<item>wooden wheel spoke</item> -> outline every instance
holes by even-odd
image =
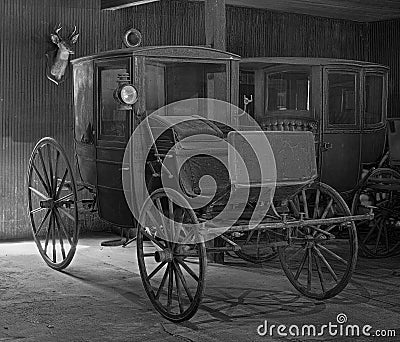
[[[40,208],[32,209],[34,210],[30,211],[30,215],[31,213],[32,215],[42,211],[48,208],[44,208],[38,207]]]
[[[324,283],[323,274],[322,270],[318,257],[313,252],[313,256],[317,269],[317,271],[319,279],[321,286],[321,288],[324,294],[326,293],[326,291]]]
[[[334,200],[335,199],[331,198],[327,206],[324,211],[322,217],[321,215],[321,219],[325,219],[329,211],[332,207],[332,205]]]
[[[249,243],[251,238],[256,230],[257,229],[252,229],[248,234],[248,236],[244,244],[242,245],[245,245]]]
[[[375,230],[376,226],[375,227],[376,219],[375,222],[373,222],[371,227],[369,231],[365,237],[364,238],[362,242],[362,244],[365,244],[363,245],[367,244],[367,242],[369,238],[373,232]]]
[[[159,211],[159,213],[164,230],[167,231],[167,226],[165,220],[165,218],[161,202],[159,198],[157,198],[156,201],[156,205]]]
[[[314,219],[317,218],[319,209],[320,191],[320,189],[317,189],[316,196],[315,200],[314,207],[313,217]]]
[[[48,228],[46,233],[45,244],[44,251],[47,256],[47,249],[50,237],[50,233],[52,226],[52,217],[53,217],[51,214],[49,221]]]
[[[150,211],[147,211],[146,213],[147,217],[148,215],[150,219],[153,223],[157,229],[159,228],[160,224],[161,223],[157,221],[154,216]]]
[[[199,278],[198,277],[194,272],[183,260],[177,259],[177,260],[182,267],[192,276],[192,278],[196,280],[196,282],[199,282]]]
[[[388,229],[386,225],[384,225],[384,228],[385,232],[384,234],[385,238],[385,242],[386,250],[388,253],[390,249],[389,246],[389,242]]]
[[[175,265],[175,269],[178,276],[183,286],[188,297],[190,301],[193,301],[193,297],[189,288],[187,284],[186,280],[180,267],[178,263],[174,261]]]
[[[36,230],[35,235],[37,237],[41,230],[46,220],[51,212],[52,211],[48,209],[48,211],[46,213],[39,226]]]
[[[304,265],[306,261],[308,255],[307,250],[305,251],[300,264],[297,270],[294,278],[297,280],[299,278],[300,274],[304,267]]]
[[[174,276],[173,275],[174,272],[173,271],[174,267],[172,263],[170,263],[169,274],[168,288],[167,297],[167,311],[170,312],[171,310],[172,303],[173,287],[174,282],[173,281]]]
[[[174,241],[179,241],[177,240],[176,239],[175,225],[174,218],[174,214],[173,203],[168,197],[168,212],[169,216],[168,216],[171,227],[169,227],[170,233],[170,240],[176,242]]]
[[[318,248],[324,251],[330,255],[334,258],[342,263],[346,266],[348,265],[348,262],[338,255],[329,249],[322,245],[318,245],[317,249]]]
[[[258,230],[257,235],[256,250],[256,256],[258,260],[260,256],[260,246],[259,248],[260,244],[259,245],[260,241],[260,238],[261,232],[262,231]]]
[[[56,189],[57,185],[57,176],[58,166],[60,154],[60,153],[57,149],[56,154],[56,158],[54,171],[53,184],[53,189]]]
[[[50,218],[53,222],[52,229],[52,236],[53,254],[53,262],[56,263],[57,261],[56,244],[56,233],[55,229],[54,214],[52,213]]]
[[[318,249],[314,246],[313,248],[316,253],[318,256],[320,258],[327,268],[333,279],[337,282],[338,282],[338,278],[336,274],[332,268],[331,266],[326,259]]]
[[[46,183],[49,193],[50,195],[51,193],[51,188],[48,175],[46,169],[45,164],[41,150],[40,148],[38,151],[38,152],[42,167],[42,169],[44,173],[44,180]]]
[[[379,243],[381,239],[382,231],[383,224],[379,224],[378,227],[378,236],[376,240],[374,251],[375,255],[377,252]]]
[[[55,221],[57,225],[57,230],[58,238],[60,242],[60,246],[63,259],[63,260],[66,259],[66,254],[64,246],[64,242],[61,233],[60,226],[56,217],[55,216]]]
[[[147,232],[143,228],[142,226],[141,233],[145,236],[152,242],[162,249],[164,249],[167,247],[164,245],[158,240],[153,236]]]
[[[65,183],[67,175],[68,175],[68,168],[66,168],[63,175],[62,179],[56,193],[55,198],[56,199],[58,199],[59,196]]]
[[[149,280],[161,270],[167,262],[165,261],[162,262],[152,271],[150,275],[148,275],[147,279]]]
[[[60,226],[71,247],[75,246],[74,245],[73,241],[72,241],[70,236],[67,231],[67,229],[63,220],[60,214],[56,208],[55,211],[55,217],[57,221],[59,228]]]
[[[70,193],[70,194],[64,196],[60,198],[59,198],[53,202],[56,204],[66,200],[71,197],[74,197],[74,193]]]
[[[53,186],[54,181],[53,168],[51,154],[51,146],[49,145],[47,145],[48,158],[49,170],[49,178],[50,188],[53,194],[55,188]]]
[[[38,190],[30,186],[28,187],[30,191],[31,191],[38,196],[45,200],[48,200],[49,198],[49,197],[43,194]]]
[[[299,211],[295,204],[294,204],[293,200],[289,200],[289,203],[294,213],[295,218],[296,217],[299,217],[300,215]]]
[[[330,226],[327,228],[323,230],[327,233],[328,233],[335,228],[339,226],[336,224],[334,224]]]
[[[193,244],[197,237],[198,240],[199,238],[199,237],[196,233],[198,233],[199,232],[192,228],[189,232],[188,229],[187,224],[184,231],[185,237],[184,235],[183,241],[181,238],[180,244]],[[194,235],[196,234],[196,236]]]
[[[305,216],[307,218],[309,218],[309,214],[308,207],[307,199],[306,195],[305,190],[302,190],[302,198],[304,210]]]
[[[42,185],[48,194],[50,194],[50,189],[49,189],[47,184],[40,173],[35,164],[33,160],[32,164],[31,164],[35,172],[39,178],[39,179],[42,184]]]
[[[176,294],[177,296],[180,313],[183,313],[184,311],[184,307],[182,301],[182,293],[180,281],[176,267],[176,265],[175,264],[174,272],[175,276],[176,290]]]
[[[159,299],[160,296],[165,284],[167,278],[169,273],[169,269],[171,268],[171,264],[169,262],[167,266],[167,267],[164,273],[163,277],[159,286],[157,290],[157,292],[155,296],[156,299]]]
[[[303,246],[300,246],[295,252],[288,257],[287,258],[288,261],[292,260],[292,259],[296,256],[303,250],[304,250]]]
[[[307,281],[307,290],[310,291],[311,291],[312,273],[312,253],[310,247],[308,250],[308,264]]]
[[[75,222],[75,217],[71,215],[68,211],[61,207],[58,207],[57,210],[58,210],[62,213],[72,221]]]

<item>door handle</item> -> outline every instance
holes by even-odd
[[[328,142],[321,142],[320,147],[321,147],[321,151],[324,152],[332,148],[333,147],[332,143]]]

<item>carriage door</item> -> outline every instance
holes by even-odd
[[[360,166],[360,141],[361,137],[360,130],[360,73],[358,69],[354,68],[340,68],[326,67],[323,73],[323,133],[320,147],[322,159],[321,170],[321,180],[341,192],[353,190],[358,181]]]
[[[133,226],[132,215],[125,199],[122,183],[122,164],[125,148],[130,137],[132,112],[129,110],[122,110],[114,98],[114,91],[118,85],[118,79],[119,75],[131,72],[130,58],[120,58],[96,63],[97,99],[97,106],[96,110],[97,116],[96,152],[98,209],[100,217],[111,223],[121,226]]]

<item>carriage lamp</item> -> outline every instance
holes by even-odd
[[[118,85],[114,92],[114,99],[118,102],[119,106],[118,105],[118,110],[131,110],[133,105],[137,102],[138,98],[138,94],[137,90],[130,82],[130,76],[127,72],[123,74],[119,74],[117,79]]]

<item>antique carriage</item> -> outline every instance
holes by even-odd
[[[311,132],[267,132],[260,130],[255,121],[245,120],[242,112],[232,105],[238,98],[239,57],[231,54],[202,47],[175,47],[141,47],[108,52],[73,60],[76,171],[63,149],[53,138],[44,138],[37,143],[30,158],[28,174],[29,212],[34,238],[42,257],[50,267],[59,270],[69,265],[75,253],[79,235],[79,215],[82,210],[97,210],[102,219],[124,228],[137,228],[137,260],[144,288],[155,308],[166,318],[175,322],[190,319],[197,310],[204,292],[207,253],[232,251],[245,258],[262,261],[278,250],[283,270],[292,284],[304,295],[318,299],[330,298],[343,290],[349,281],[357,259],[357,236],[354,222],[372,218],[370,212],[353,216],[343,198],[330,186],[317,181],[314,137]],[[206,246],[206,241],[218,236],[225,242],[224,246]],[[251,241],[255,252],[241,250]],[[141,148],[145,141],[149,149]]]
[[[320,58],[267,57],[269,58],[249,58],[241,61],[240,82],[240,101],[247,104],[248,110],[265,130],[305,130],[314,132],[319,179],[339,191],[352,206],[353,213],[366,211],[362,204],[375,206],[376,218],[370,222],[360,222],[358,226],[359,242],[363,252],[369,256],[388,256],[400,251],[400,231],[396,228],[400,223],[398,215],[386,208],[397,208],[396,181],[398,173],[394,170],[374,170],[384,164],[397,165],[398,155],[398,124],[392,119],[387,125],[386,112],[388,77],[388,68],[377,64],[358,61]],[[367,183],[370,194],[371,179],[376,181],[386,177],[386,189],[375,184],[373,199],[365,197]],[[383,202],[386,209],[376,207],[378,202]],[[391,151],[385,155],[385,142]]]

